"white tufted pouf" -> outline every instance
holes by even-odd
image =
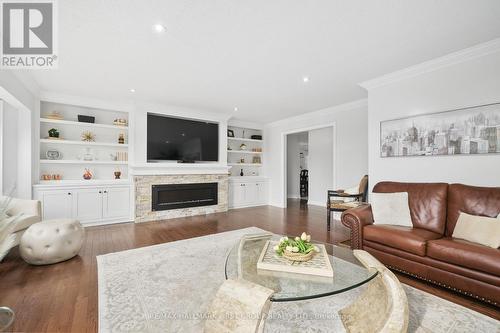
[[[42,265],[55,263],[67,260],[77,255],[83,243],[84,231],[81,225],[77,220],[71,219],[54,219],[52,220],[47,220],[31,225],[22,236],[19,247],[21,256],[26,262],[36,265]]]

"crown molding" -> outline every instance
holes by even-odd
[[[360,83],[359,85],[367,90],[369,90],[391,84],[403,80],[440,69],[494,53],[500,52],[500,37],[487,42],[483,43],[437,58],[400,70]]]
[[[270,123],[265,127],[275,127],[295,122],[300,122],[311,118],[320,117],[334,113],[339,112],[344,112],[363,107],[367,107],[368,104],[367,99],[361,99],[350,102],[314,111],[283,119]]]
[[[247,128],[261,130],[264,128],[264,124],[252,121],[240,120],[241,119],[230,118],[228,121],[228,126],[231,126],[243,128]]]
[[[126,112],[132,112],[136,106],[132,103],[124,102],[120,102],[105,100],[89,97],[71,95],[50,91],[40,91],[40,101],[45,102],[50,102],[57,103],[66,104],[83,107],[100,109],[121,111]]]

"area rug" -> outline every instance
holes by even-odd
[[[98,280],[99,332],[202,332],[207,309],[217,290],[224,280],[224,266],[227,253],[244,234],[264,232],[258,228],[247,228],[233,231],[98,256]],[[265,332],[345,332],[337,311],[354,300],[364,288],[361,287],[341,294],[306,301],[294,302],[273,303],[265,325]],[[405,285],[410,311],[410,332],[499,332],[499,322],[491,318]]]

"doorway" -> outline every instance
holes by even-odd
[[[284,134],[284,186],[284,207],[287,207],[289,201],[300,201],[301,206],[313,205],[326,207],[326,196],[327,190],[334,187],[335,171],[334,164],[335,128],[334,124],[324,126],[309,128]]]

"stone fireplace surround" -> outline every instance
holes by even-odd
[[[207,214],[220,212],[224,212],[228,210],[228,174],[166,174],[156,175],[152,174],[134,175],[135,201],[135,223],[152,221],[182,217]],[[211,206],[194,207],[177,209],[160,211],[152,211],[152,185],[177,184],[208,183],[214,183],[218,182],[218,204]]]

